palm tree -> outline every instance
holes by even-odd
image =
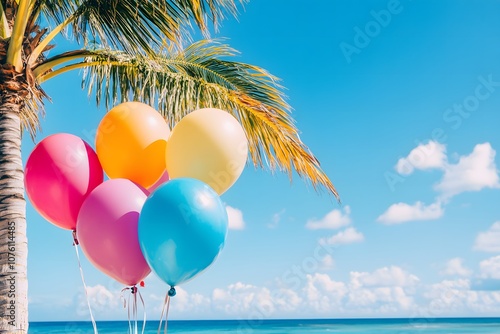
[[[322,187],[338,198],[335,187],[321,169],[318,161],[301,141],[277,79],[259,67],[228,60],[236,52],[228,46],[215,41],[203,40],[182,49],[182,41],[188,39],[187,27],[193,23],[206,34],[210,23],[216,27],[224,15],[237,15],[237,1],[233,0],[0,0],[0,268],[2,278],[0,284],[0,333],[27,333],[28,326],[27,305],[27,248],[23,170],[21,156],[21,138],[23,129],[34,138],[39,128],[39,118],[43,113],[43,103],[48,97],[41,87],[44,82],[70,70],[84,69],[84,84],[90,93],[95,93],[97,103],[103,102],[108,106],[131,99],[154,105],[174,124],[189,111],[204,107],[214,107],[230,111],[241,123],[249,139],[251,159],[254,165],[287,172],[291,177],[293,171],[311,182],[314,187]],[[77,40],[78,49],[47,58],[46,51],[54,48],[53,39],[60,34]]]

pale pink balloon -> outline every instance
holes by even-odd
[[[92,264],[104,273],[125,285],[130,286],[137,284],[150,273],[150,269],[145,260],[139,245],[138,236],[138,221],[140,212],[147,197],[143,190],[128,179],[112,179],[106,181],[93,190],[82,205],[77,223],[77,234],[78,240],[85,254]]]
[[[58,133],[44,139],[34,148],[27,161],[25,171],[25,188],[30,201],[36,210],[46,219],[55,225],[64,229],[75,230],[78,213],[84,200],[93,189],[103,182],[103,171],[96,154],[90,146],[83,140],[75,135],[64,133]]]
[[[151,193],[155,191],[159,186],[168,181],[169,181],[169,176],[167,171],[165,170],[164,172],[158,181],[157,181],[151,186],[147,189],[148,193]]]

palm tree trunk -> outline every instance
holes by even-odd
[[[26,211],[26,203],[24,197],[24,177],[21,153],[21,124],[19,115],[20,105],[14,102],[18,100],[15,92],[3,91],[0,95],[0,333],[28,333],[27,262]]]

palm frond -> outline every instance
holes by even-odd
[[[19,74],[12,65],[4,65],[0,71],[0,88],[4,91],[9,90],[14,93],[13,102],[19,106],[20,117],[22,129],[28,131],[33,140],[40,127],[40,119],[44,114],[44,100],[50,99],[49,98],[44,91],[37,83],[32,72],[28,69],[25,76]]]
[[[43,13],[46,20],[59,24],[75,13],[78,7],[82,2],[81,0],[37,0],[34,2],[33,13],[33,17],[38,17],[40,13]]]
[[[338,199],[338,193],[330,180],[322,170],[318,161],[301,140],[290,114],[290,107],[286,102],[277,78],[257,66],[222,59],[218,56],[228,57],[234,55],[235,51],[226,45],[206,40],[194,44],[182,51],[175,53],[163,53],[155,56],[131,55],[124,52],[101,50],[92,52],[83,64],[86,68],[83,85],[91,92],[95,91],[97,103],[104,101],[108,108],[120,101],[137,100],[156,106],[167,118],[173,127],[183,116],[192,111],[204,107],[212,107],[227,110],[239,120],[246,132],[249,142],[250,154],[254,165],[262,167],[267,164],[271,169],[287,172],[291,180],[294,170],[302,177],[310,181],[314,187],[323,186]]]
[[[44,100],[50,99],[40,87],[30,87],[30,93],[33,98],[26,99],[21,109],[21,123],[22,129],[27,130],[30,135],[31,139],[34,140],[36,135],[40,129],[40,117],[43,117],[45,113]]]
[[[236,1],[230,0],[180,0],[174,1],[174,5],[182,12],[187,14],[187,16],[194,19],[199,28],[203,30],[207,30],[207,21],[212,21],[217,28],[220,20],[224,18],[226,12],[233,16],[236,16],[238,11],[237,8]],[[247,0],[239,0],[238,2],[242,5],[249,1]]]
[[[59,24],[69,17],[73,17],[72,23],[73,35],[80,41],[99,44],[114,49],[123,50],[129,53],[145,52],[152,53],[153,49],[165,40],[176,43],[189,33],[186,28],[193,20],[204,32],[208,32],[208,23],[212,22],[216,26],[226,13],[237,15],[237,0],[177,0],[171,1],[157,0],[36,0],[36,10],[44,13],[46,17]],[[248,0],[238,0],[243,4]]]

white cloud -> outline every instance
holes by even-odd
[[[469,276],[472,274],[471,270],[470,270],[463,265],[463,259],[457,257],[457,258],[450,259],[446,264],[445,268],[444,269],[441,273],[442,275],[451,276],[465,276],[463,277]]]
[[[445,165],[447,161],[445,145],[439,143],[434,141],[430,141],[426,144],[421,144],[412,150],[407,157],[399,159],[395,167],[396,170],[399,174],[406,175],[412,174],[415,169],[423,170],[430,169],[442,169]]]
[[[338,229],[345,226],[349,225],[351,222],[350,215],[351,211],[349,206],[345,206],[343,212],[341,210],[335,209],[331,211],[325,216],[321,219],[318,220],[314,219],[309,220],[306,224],[306,228],[313,230],[322,229]]]
[[[465,278],[444,281],[430,285],[423,284],[417,276],[395,265],[380,268],[370,272],[352,271],[347,279],[343,280],[336,277],[332,274],[295,272],[297,280],[279,279],[263,286],[239,282],[214,289],[211,294],[203,295],[196,293],[189,293],[178,287],[176,296],[171,303],[172,318],[211,318],[215,317],[255,320],[266,318],[296,317],[301,316],[310,317],[327,316],[333,314],[344,317],[411,317],[420,318],[442,316],[484,315],[491,316],[500,313],[500,291],[477,291],[472,288],[470,280]],[[500,272],[500,257],[482,261],[483,274],[485,278],[496,277]],[[150,305],[162,305],[163,297],[157,297]],[[158,315],[160,310],[154,310]]]
[[[431,317],[457,315],[468,315],[491,316],[500,312],[500,291],[477,291],[471,290],[471,284],[469,280],[464,278],[455,280],[446,280],[429,286],[423,294],[424,298],[428,300],[427,304],[422,304],[419,309],[422,314]]]
[[[495,157],[496,153],[489,143],[477,144],[470,155],[460,157],[458,163],[446,165],[443,178],[435,187],[436,190],[442,193],[442,197],[446,199],[463,192],[470,191],[479,191],[485,188],[499,188],[500,186],[498,173],[495,162]]]
[[[82,291],[76,295],[76,312],[79,317],[89,316],[89,311],[87,301],[89,302],[93,313],[96,318],[104,318],[115,317],[121,313],[125,314],[123,307],[122,301],[120,298],[120,293],[117,291],[114,292],[101,285],[94,286],[87,286],[86,294]]]
[[[240,282],[230,285],[225,288],[216,288],[212,294],[212,308],[232,317],[237,316],[242,316],[246,319],[259,318],[272,318],[277,316],[316,315],[327,315],[333,312],[347,316],[371,315],[378,314],[383,315],[398,314],[398,312],[408,312],[415,307],[414,291],[419,281],[417,277],[396,266],[391,266],[378,269],[373,272],[352,272],[349,280],[345,282],[333,279],[331,275],[318,273],[304,275],[301,280],[301,285],[291,288],[283,281],[278,281],[276,287],[261,287]]]
[[[190,294],[185,290],[179,287],[176,287],[175,306],[175,312],[191,312],[204,309],[210,306],[211,302],[209,298],[198,293],[194,293]]]
[[[325,256],[319,261],[319,268],[326,271],[330,270],[334,268],[335,264],[334,258],[330,255],[329,254]]]
[[[434,203],[427,206],[419,201],[412,205],[404,203],[397,203],[392,205],[381,215],[376,220],[380,222],[386,224],[397,224],[405,222],[414,221],[434,220],[440,218],[444,214],[444,210],[439,202]]]
[[[348,244],[360,242],[364,241],[364,235],[356,230],[354,227],[350,227],[328,238],[322,238],[319,240],[320,244],[335,245]]]
[[[344,298],[348,294],[348,289],[345,283],[332,280],[329,275],[316,273],[315,275],[306,275],[306,283],[303,289],[304,297],[308,306],[316,312],[323,313],[331,312],[332,309],[340,309]]]
[[[317,273],[305,275],[301,278],[299,286],[292,287],[279,280],[274,285],[260,286],[239,282],[226,287],[214,289],[211,295],[207,297],[199,294],[191,295],[177,286],[177,295],[172,301],[171,308],[172,318],[200,317],[205,318],[212,316],[235,318],[239,317],[250,320],[266,318],[328,315],[333,313],[346,316],[391,315],[406,314],[414,307],[413,292],[415,283],[418,279],[396,267],[380,268],[372,273],[358,273],[345,282],[334,279],[332,275]],[[158,315],[163,301],[162,296],[156,296],[149,305],[159,305],[153,311]],[[374,284],[374,280],[386,280],[383,284]]]
[[[388,287],[368,289],[359,289],[351,291],[346,306],[353,309],[363,310],[364,313],[387,314],[406,311],[414,307],[414,301],[412,296],[404,288],[395,286],[397,287]]]
[[[480,267],[481,276],[485,278],[500,279],[500,255],[481,261],[479,265]]]
[[[407,312],[415,307],[415,303],[412,296],[414,288],[418,281],[417,277],[406,272],[398,267],[392,266],[379,269],[371,273],[367,272],[351,272],[349,281],[347,283],[336,281],[326,274],[307,275],[307,281],[304,290],[306,305],[317,313],[326,314],[336,313],[346,315],[373,315],[394,314],[400,312]]]
[[[500,221],[493,224],[488,231],[482,232],[479,233],[476,238],[474,248],[476,250],[487,252],[491,252],[500,253]]]
[[[184,290],[182,287],[176,286],[176,295],[170,300],[169,319],[203,319],[212,318],[215,316],[212,312],[212,301],[210,297],[202,294],[190,291],[191,289]],[[142,292],[146,307],[148,316],[152,314],[159,317],[163,309],[165,299],[165,295],[168,289],[163,281],[162,283],[153,290],[151,285],[146,285],[146,288],[149,293],[145,294],[146,289]]]
[[[421,318],[430,318],[438,316],[461,316],[465,315],[482,316],[492,316],[500,312],[500,291],[477,291],[472,289],[470,280],[465,278],[444,281],[430,285],[424,285],[417,276],[397,266],[388,266],[369,272],[351,272],[349,279],[343,281],[323,273],[308,274],[301,277],[300,284],[292,289],[281,281],[277,288],[263,287],[241,283],[232,284],[226,288],[213,290],[212,307],[232,317],[242,316],[246,319],[257,319],[278,317],[317,316],[325,316],[333,314],[345,317],[376,317],[389,316]],[[500,260],[494,259],[495,263]]]
[[[88,299],[93,309],[99,310],[103,310],[116,307],[119,303],[119,295],[112,292],[107,289],[101,285],[94,286],[87,286],[87,293]],[[82,301],[83,306],[87,307],[86,302]]]
[[[459,279],[457,280],[445,280],[439,283],[430,285],[424,293],[423,296],[429,300],[429,307],[437,316],[447,312],[456,312],[464,308],[464,302],[467,298],[467,295],[470,290],[470,281],[467,279]]]
[[[395,265],[380,268],[370,272],[351,272],[347,280],[340,280],[331,274],[319,273],[308,274],[297,272],[298,282],[290,280],[277,280],[265,286],[260,286],[238,282],[222,288],[215,288],[211,295],[189,294],[179,287],[171,309],[174,317],[208,318],[213,316],[254,320],[268,318],[304,316],[309,317],[327,316],[333,314],[345,317],[404,317],[425,318],[440,316],[461,316],[465,315],[480,316],[492,316],[500,312],[500,291],[477,291],[472,288],[470,280],[465,278],[444,281],[430,285],[423,284],[417,276]],[[496,273],[500,273],[500,256],[483,262],[484,277],[495,277]],[[161,304],[160,297],[156,303]]]
[[[243,218],[243,214],[241,210],[234,208],[228,205],[226,205],[226,210],[228,215],[229,225],[229,229],[236,230],[243,230],[246,226],[245,222]]]
[[[252,311],[262,312],[264,316],[268,317],[278,311],[289,311],[294,310],[301,304],[301,299],[296,292],[290,289],[277,289],[272,291],[265,287],[259,287],[252,285],[239,282],[231,285],[224,289],[218,288],[213,291],[212,296],[213,307],[230,315],[246,315]]]
[[[198,294],[191,295],[179,288],[172,309],[174,317],[182,307],[182,316],[200,314],[205,317],[209,313],[223,317],[249,319],[257,319],[283,317],[314,316],[324,316],[334,314],[345,317],[370,317],[403,316],[419,318],[430,318],[438,316],[447,316],[480,315],[492,316],[500,312],[500,291],[477,291],[472,289],[469,279],[446,280],[432,285],[424,285],[417,276],[395,265],[376,269],[370,272],[350,272],[349,278],[344,281],[337,279],[332,275],[321,273],[305,274],[300,277],[300,286],[293,282],[293,288],[282,280],[276,280],[274,284],[260,286],[238,282],[222,288],[215,288],[209,297]],[[500,256],[482,262],[483,274],[491,278],[500,273]]]
[[[364,272],[351,272],[350,275],[351,279],[350,280],[352,285],[357,288],[362,287],[392,287],[390,286],[408,287],[415,286],[419,281],[418,277],[408,273],[398,266],[392,266],[388,267],[384,267],[376,270],[372,273]]]
[[[462,279],[450,280],[444,280],[438,283],[428,286],[423,296],[426,298],[433,299],[446,294],[450,297],[450,293],[446,293],[450,290],[466,290],[470,289],[470,283],[469,279],[461,278]]]

